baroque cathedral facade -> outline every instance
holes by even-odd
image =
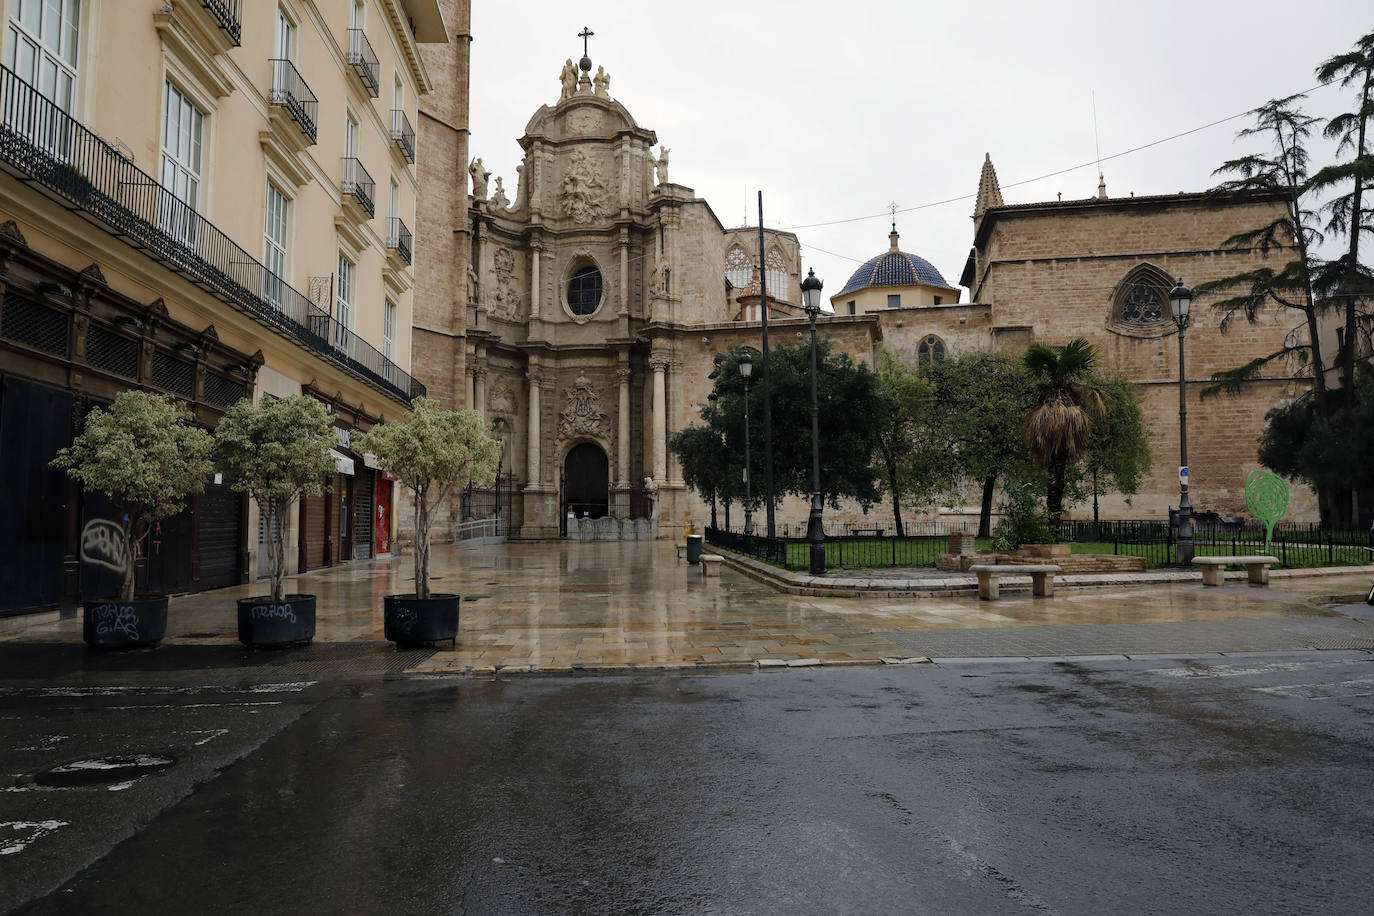
[[[420,114],[421,166],[413,366],[441,403],[478,410],[502,445],[502,467],[508,478],[510,533],[519,537],[557,537],[567,517],[656,518],[659,532],[706,520],[709,510],[685,486],[667,443],[673,433],[695,423],[710,391],[712,356],[733,346],[760,347],[760,284],[766,285],[772,341],[804,336],[808,324],[800,306],[801,244],[790,232],[764,230],[761,262],[759,228],[726,228],[706,201],[669,177],[669,150],[611,95],[610,76],[587,60],[564,63],[557,99],[536,110],[519,142],[525,153],[512,191],[469,154],[467,129],[467,2],[444,1],[456,39],[426,63],[442,75]],[[1218,207],[1193,194],[1109,199],[1104,188],[1087,200],[1006,205],[989,158],[980,176],[970,255],[959,284],[971,291],[969,301],[926,260],[901,250],[895,224],[886,249],[856,270],[817,325],[836,347],[870,364],[881,345],[911,363],[991,347],[1018,353],[1035,340],[1059,345],[1081,335],[1097,346],[1106,366],[1126,373],[1142,395],[1155,458],[1153,471],[1136,499],[1103,498],[1103,517],[1162,517],[1177,500],[1178,400],[1177,332],[1169,318],[1167,290],[1179,276],[1191,285],[1278,260],[1280,254],[1221,248],[1222,239],[1271,218],[1280,202],[1260,199]],[[1264,412],[1303,385],[1300,366],[1273,373],[1241,397],[1199,403],[1210,373],[1279,349],[1294,329],[1283,316],[1262,309],[1258,321],[1226,328],[1198,301],[1189,333],[1188,391],[1195,507],[1232,514],[1244,512],[1244,478],[1254,467]],[[784,499],[777,510],[780,523],[805,521],[805,502]],[[1315,512],[1311,494],[1295,486],[1290,518]],[[862,518],[856,506],[826,516],[841,523]],[[883,524],[879,506],[864,524]]]

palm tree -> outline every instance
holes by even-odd
[[[1103,393],[1092,381],[1097,354],[1091,344],[1079,337],[1060,349],[1041,343],[1033,344],[1023,356],[1024,365],[1035,386],[1034,402],[1026,417],[1023,429],[1023,439],[1034,459],[1048,468],[1047,509],[1051,530],[1057,534],[1059,530],[1067,469],[1086,450],[1094,425],[1105,413]]]

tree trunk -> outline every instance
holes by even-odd
[[[1062,513],[1062,502],[1065,485],[1067,462],[1058,459],[1050,465],[1050,475],[1047,492],[1047,512],[1052,535],[1058,540]]]
[[[993,499],[995,491],[996,474],[993,474],[984,479],[983,484],[978,537],[986,538],[991,537],[991,518]]]
[[[1355,404],[1355,364],[1354,355],[1357,331],[1356,312],[1356,297],[1353,289],[1347,289],[1345,315],[1345,346],[1342,358],[1345,390],[1343,400],[1347,419],[1353,415]],[[1363,185],[1363,176],[1357,174],[1354,183],[1350,224],[1349,270],[1351,274],[1350,283],[1354,284],[1359,263],[1359,242],[1363,224],[1361,213]],[[1367,113],[1369,109],[1371,87],[1374,82],[1374,71],[1366,70],[1361,96],[1361,104],[1357,112],[1359,123],[1355,157],[1357,161],[1364,157],[1366,150]],[[1348,511],[1350,500],[1347,496],[1345,506]],[[1346,527],[1353,528],[1353,516],[1352,523]]]
[[[272,598],[274,602],[282,602],[285,596],[284,585],[285,559],[283,526],[281,522],[282,514],[277,499],[273,498],[260,502],[259,506],[265,517],[268,533],[268,552],[269,570],[272,586]]]
[[[884,457],[888,475],[889,488],[892,498],[893,517],[896,536],[900,538],[905,536],[903,523],[901,515],[899,483],[897,465],[895,458],[891,453],[885,450]]]
[[[728,531],[731,527],[730,511],[731,501],[728,499],[724,499],[724,507],[725,529]]]
[[[131,512],[130,519],[124,529],[124,544],[125,566],[121,583],[120,595],[121,601],[128,602],[133,601],[135,589],[136,556],[135,547],[137,541],[134,537],[134,530],[136,523]]]
[[[713,529],[718,528],[717,521],[717,501],[714,492],[711,497],[711,520],[710,524]]]
[[[426,496],[426,488],[419,488],[414,491],[416,515],[415,554],[414,558],[416,597],[421,600],[430,598],[428,578],[430,529],[429,508]]]

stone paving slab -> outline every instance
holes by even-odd
[[[994,656],[1011,657],[1042,657],[1106,655],[1147,656],[1229,652],[1288,651],[1319,649],[1351,649],[1374,650],[1374,628],[1360,621],[1341,619],[1281,619],[1277,620],[1193,621],[1049,627],[1024,627],[890,632],[882,635],[932,659]]]

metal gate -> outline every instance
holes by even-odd
[[[498,529],[500,534],[508,533],[513,501],[514,487],[514,474],[498,474],[492,487],[476,488],[470,484],[463,491],[460,502],[460,521],[468,521],[495,517],[499,519]]]
[[[239,583],[240,532],[242,521],[242,496],[231,489],[231,481],[222,478],[222,483],[214,483],[212,478],[199,498],[199,511],[197,520],[198,572],[197,589],[208,589],[225,587]]]
[[[353,519],[353,559],[370,559],[373,554],[373,539],[372,535],[374,488],[376,475],[374,471],[359,467],[359,471],[354,483],[352,507]]]

